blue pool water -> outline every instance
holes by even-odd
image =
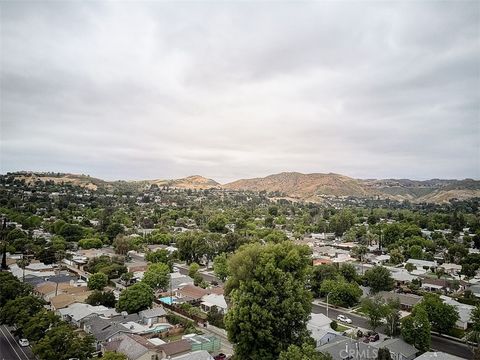
[[[175,298],[169,297],[161,297],[163,298],[158,299],[162,302],[168,305],[171,305],[172,304],[172,300]]]

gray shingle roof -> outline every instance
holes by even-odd
[[[139,313],[140,317],[145,318],[151,318],[164,316],[167,314],[163,307],[155,307],[155,308],[144,310]]]
[[[392,338],[376,344],[374,346],[378,348],[386,348],[392,352],[396,354],[403,354],[407,358],[411,357],[411,356],[416,354],[418,351],[416,348],[399,338]]]

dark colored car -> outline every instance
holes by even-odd
[[[224,360],[226,359],[226,355],[222,353],[219,354],[214,357],[214,360]]]
[[[375,334],[370,336],[369,338],[371,342],[378,341],[379,339],[379,334],[377,333]]]

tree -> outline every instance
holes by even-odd
[[[194,278],[195,274],[197,273],[200,268],[199,264],[194,262],[190,264],[189,269],[188,276],[192,278]]]
[[[103,244],[101,240],[97,238],[87,238],[80,240],[78,243],[79,247],[83,248],[84,249],[101,248]]]
[[[222,281],[225,281],[228,275],[228,269],[227,256],[224,252],[214,258],[214,262],[213,266],[215,275]]]
[[[225,327],[224,322],[224,315],[220,312],[216,306],[212,306],[207,314],[208,323],[220,328],[224,328]]]
[[[402,320],[401,327],[401,334],[404,340],[415,347],[420,351],[424,352],[430,350],[431,336],[431,326],[426,312],[423,308],[415,306],[412,315],[408,316]]]
[[[400,302],[398,298],[394,299],[388,299],[385,305],[385,311],[386,331],[387,335],[392,336],[397,336],[400,332]]]
[[[390,256],[390,263],[395,265],[398,264],[403,263],[405,259],[400,249],[396,248],[394,249],[392,249],[389,254]]]
[[[28,284],[24,283],[17,279],[14,275],[9,272],[0,272],[0,308],[4,306],[8,301],[16,299],[18,297],[26,296],[31,293],[32,287]]]
[[[97,290],[96,290],[92,293],[91,293],[85,301],[88,304],[95,306],[101,305],[112,308],[115,307],[115,302],[116,302],[114,293],[112,291],[108,291],[104,292]]]
[[[471,320],[472,324],[467,334],[467,338],[468,340],[477,344],[477,347],[480,346],[480,304],[477,304],[475,308],[472,310],[471,315]]]
[[[414,266],[412,263],[406,263],[405,265],[405,269],[409,272],[411,272],[415,270],[416,270],[415,264]]]
[[[9,301],[1,308],[0,313],[0,323],[12,326],[15,325],[19,328],[23,328],[23,326],[30,318],[41,310],[45,304],[43,300],[31,295],[26,295],[28,296],[18,297]]]
[[[93,351],[94,338],[90,335],[82,336],[76,332],[75,332],[73,328],[65,323],[63,323],[48,330],[47,330],[43,338],[38,341],[32,348],[33,352],[42,360],[48,360],[53,359],[66,360],[72,358],[77,358],[81,360],[86,360],[90,358]]]
[[[124,232],[124,228],[121,224],[117,223],[112,223],[107,227],[106,232],[105,230],[107,236],[110,241],[113,241],[116,237]]]
[[[421,246],[417,245],[414,245],[410,247],[408,251],[410,258],[417,259],[423,259],[423,250]]]
[[[45,332],[52,326],[56,326],[61,323],[60,318],[52,311],[42,309],[38,312],[25,323],[22,329],[23,336],[33,342],[36,342],[40,340],[45,336]]]
[[[362,309],[366,314],[369,320],[369,322],[373,330],[374,330],[381,325],[382,321],[386,314],[386,307],[384,302],[380,296],[376,296],[373,298],[367,298],[363,300],[362,305]]]
[[[316,351],[315,347],[311,344],[305,343],[300,346],[294,345],[290,345],[287,350],[280,353],[279,360],[330,360],[333,358],[328,354],[324,354]]]
[[[117,306],[117,312],[126,311],[129,313],[135,313],[148,308],[151,306],[154,299],[154,294],[152,288],[143,282],[141,282],[133,285],[126,289],[121,292]]]
[[[207,223],[207,226],[210,232],[218,232],[220,233],[225,232],[225,227],[227,223],[227,221],[225,217],[221,214],[217,214],[209,219]]]
[[[148,266],[147,272],[146,271],[142,280],[145,283],[155,290],[160,289],[166,289],[169,283],[170,275],[170,269],[168,265],[163,263],[153,263]]]
[[[103,290],[104,287],[108,285],[108,283],[109,279],[107,275],[101,272],[93,274],[89,277],[88,282],[88,288],[91,290]]]
[[[288,241],[277,244],[270,243],[265,245],[255,244],[244,246],[229,259],[229,266],[231,273],[226,285],[226,294],[230,296],[233,305],[225,317],[225,323],[229,339],[234,344],[235,354],[240,358],[276,360],[280,353],[293,344],[300,345],[309,337],[306,325],[310,316],[312,299],[310,291],[306,288],[310,259],[310,250],[305,246],[299,246]]]
[[[392,360],[390,350],[389,350],[386,348],[380,348],[378,351],[377,360]]]
[[[339,273],[339,272],[336,266],[329,264],[321,264],[323,265],[314,266],[310,280],[311,289],[315,297],[319,297],[321,295],[321,291],[320,291],[323,281],[335,279]]]
[[[390,272],[387,268],[380,266],[375,266],[365,272],[364,278],[367,284],[371,289],[372,293],[376,293],[380,291],[389,291],[393,289],[394,285],[394,281],[391,276]]]
[[[422,302],[417,306],[424,308],[426,312],[433,329],[441,334],[444,333],[449,333],[454,326],[459,317],[458,313],[455,307],[449,304],[445,304],[437,294],[430,294],[425,294]]]
[[[340,267],[340,274],[349,282],[357,281],[356,280],[358,276],[355,268],[353,265],[354,264],[347,263],[343,263]]]
[[[358,303],[359,300],[363,293],[357,283],[353,282],[349,283],[343,277],[339,276],[334,280],[325,280],[322,284],[320,290],[321,294],[325,296],[329,293],[329,302],[335,305],[350,307]]]
[[[113,246],[115,250],[116,253],[122,255],[126,255],[129,251],[133,249],[132,243],[130,239],[126,236],[122,235],[118,235],[113,242]]]
[[[125,354],[113,352],[108,351],[103,355],[102,360],[128,360],[127,356]]]
[[[148,252],[145,257],[147,261],[154,263],[163,263],[168,264],[171,262],[170,258],[170,254],[168,250],[162,249],[160,249],[153,252]]]

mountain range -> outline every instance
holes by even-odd
[[[141,187],[154,185],[182,189],[193,189],[197,190],[216,189],[275,192],[283,196],[302,201],[322,202],[327,197],[388,198],[401,201],[406,200],[414,202],[441,203],[456,199],[462,200],[480,197],[480,181],[471,179],[457,180],[432,179],[423,181],[404,179],[357,179],[335,173],[322,173],[304,174],[296,172],[284,172],[259,178],[243,179],[225,184],[221,184],[211,179],[196,175],[178,179],[167,180],[161,179],[123,182],[115,181],[106,181],[85,175],[46,173],[19,172],[7,174],[25,180],[27,184],[33,184],[38,181],[52,181],[56,183],[69,183],[95,190],[101,187],[111,187],[121,183],[127,183]]]

